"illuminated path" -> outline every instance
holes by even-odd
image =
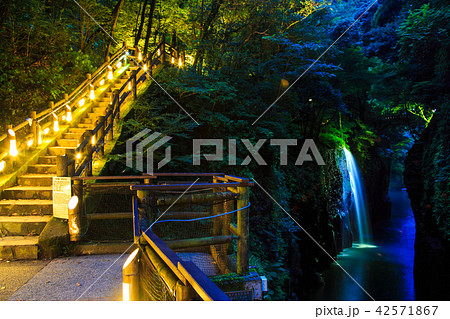
[[[32,112],[30,117],[15,127],[10,126],[6,133],[0,136],[0,144],[6,152],[0,151],[0,260],[38,259],[39,236],[54,213],[53,178],[57,176],[90,176],[99,172],[105,163],[105,159],[120,135],[121,129],[120,119],[127,115],[133,104],[129,100],[137,97],[138,91],[144,91],[150,82],[151,74],[155,75],[167,64],[181,66],[183,61],[176,51],[162,41],[148,57],[144,57],[137,48],[122,47],[107,62],[91,75],[73,92],[57,103],[50,103],[50,107],[38,114]]]

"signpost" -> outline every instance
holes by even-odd
[[[57,218],[68,219],[68,203],[71,197],[71,177],[53,177],[53,216]]]

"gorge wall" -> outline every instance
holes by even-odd
[[[450,120],[450,108],[447,106],[436,112],[432,120],[420,138],[410,150],[406,159],[404,178],[414,214],[416,223],[415,255],[414,268],[415,285],[417,299],[426,300],[448,300],[450,296],[450,198],[450,130],[449,126]]]

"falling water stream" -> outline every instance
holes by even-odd
[[[311,300],[370,300],[370,297],[341,269],[344,268],[375,300],[415,300],[415,294],[413,274],[414,254],[415,226],[414,218],[407,193],[403,190],[392,190],[388,193],[392,201],[391,219],[379,220],[373,224],[373,237],[369,231],[367,211],[361,176],[354,158],[348,150],[344,149],[346,163],[352,194],[352,204],[355,215],[354,221],[357,232],[352,248],[345,249],[338,256],[338,263],[333,263],[328,270],[323,273],[325,285],[312,292],[307,298]]]
[[[352,196],[352,205],[355,212],[356,217],[357,231],[357,238],[359,243],[363,245],[371,243],[369,225],[367,214],[366,199],[362,178],[357,164],[351,152],[344,148],[344,153],[347,165],[347,169],[349,174]]]

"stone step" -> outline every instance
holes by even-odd
[[[110,99],[108,98],[106,99],[105,99],[98,101],[97,105],[93,107],[95,108],[94,109],[98,107],[102,108],[106,108],[110,103]]]
[[[96,118],[91,118],[87,117],[82,119],[80,124],[83,125],[83,124],[87,124],[91,126],[93,126],[95,124],[96,120]]]
[[[24,174],[26,175],[19,176],[18,179],[18,185],[23,186],[52,186],[52,177],[57,175],[55,174]]]
[[[57,145],[59,146],[66,147],[78,147],[79,142],[78,139],[58,139],[57,141]]]
[[[83,131],[89,130],[93,130],[95,128],[95,124],[81,123],[79,123],[78,126],[78,128],[82,128],[85,130]]]
[[[0,233],[4,236],[32,236],[39,235],[49,220],[50,220],[51,216],[0,216]]]
[[[91,114],[96,114],[96,116],[104,116],[106,113],[106,107],[94,107],[92,110],[94,113]]]
[[[66,149],[76,149],[76,147],[65,147],[55,146],[53,147],[48,147],[48,153],[53,156],[65,155]],[[55,172],[56,174],[56,171]]]
[[[33,199],[52,200],[52,186],[14,186],[3,191],[2,196],[5,199]]]
[[[101,115],[96,112],[91,112],[93,113],[88,113],[87,116],[87,118],[94,119],[96,119]]]
[[[70,132],[72,133],[65,133],[63,136],[64,139],[74,139],[78,141],[79,141],[80,137],[81,139],[82,134],[81,132],[79,133],[73,132],[75,133]]]
[[[15,260],[38,259],[38,236],[7,236],[0,239],[0,258],[7,260]]]
[[[85,128],[77,127],[73,127],[69,129],[68,133],[73,134],[80,134],[80,137],[86,130]]]
[[[48,156],[40,156],[38,160],[38,164],[52,164],[56,165],[56,156],[52,156],[46,155]]]
[[[29,165],[28,168],[28,173],[33,174],[56,174],[57,171],[56,166],[57,165],[45,164],[39,164],[35,165]]]
[[[53,213],[52,200],[43,200],[34,199],[30,200],[4,200],[0,201],[0,216],[25,215],[52,215]]]

